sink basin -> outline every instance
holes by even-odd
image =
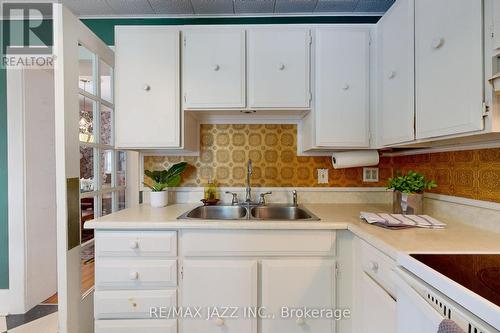
[[[316,216],[304,208],[292,206],[257,206],[250,209],[251,217],[255,219],[264,220],[320,220]]]
[[[204,219],[227,220],[234,220],[246,218],[247,212],[246,208],[239,206],[200,206],[186,213],[179,217],[179,219]]]

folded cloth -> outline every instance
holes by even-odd
[[[423,228],[436,229],[441,229],[446,227],[446,224],[439,221],[427,215],[412,215],[394,214],[380,213],[360,212],[360,218],[364,219],[368,223],[391,229],[399,229],[415,227]]]
[[[440,324],[437,333],[465,333],[465,331],[458,326],[454,321],[448,319],[444,319]]]

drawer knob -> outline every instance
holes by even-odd
[[[139,248],[139,244],[138,240],[133,240],[132,242],[131,240],[130,247],[132,249],[137,249]]]
[[[350,88],[349,84],[345,83],[342,87],[343,90],[348,90]]]
[[[388,78],[391,79],[395,78],[396,76],[396,71],[390,71],[388,75]]]
[[[143,90],[146,91],[150,91],[151,89],[150,85],[146,84],[143,86]]]
[[[379,268],[379,266],[377,262],[371,261],[370,260],[369,266],[370,270],[374,272],[377,272]]]
[[[444,38],[434,38],[432,41],[432,47],[433,49],[437,49],[441,48],[444,44],[445,41]]]
[[[278,67],[279,70],[282,71],[285,69],[285,64],[281,63]]]
[[[129,276],[130,280],[138,280],[139,278],[139,272],[135,272],[137,271],[133,272],[130,272]]]
[[[306,322],[304,318],[297,318],[296,323],[297,325],[302,326],[306,324]]]
[[[224,319],[220,318],[218,318],[215,320],[215,324],[220,327],[223,326],[224,326],[225,322]]]
[[[216,71],[218,71],[220,69],[220,65],[216,64],[213,66],[213,70]]]

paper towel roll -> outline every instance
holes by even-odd
[[[379,164],[379,154],[377,150],[364,150],[360,151],[356,151],[334,152],[332,155],[332,164],[335,169],[339,169],[355,167],[374,166]]]

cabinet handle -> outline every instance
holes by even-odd
[[[434,38],[432,41],[432,47],[433,49],[437,49],[441,48],[444,44],[445,41],[444,38]]]
[[[278,67],[279,70],[282,71],[285,69],[285,64],[281,63]]]
[[[350,88],[349,84],[345,83],[342,87],[343,90],[348,90]]]
[[[216,326],[220,326],[218,327],[224,326],[225,323],[224,319],[220,318],[217,318],[215,321]]]
[[[388,75],[388,79],[392,79],[396,77],[396,71],[390,71]]]
[[[138,240],[133,240],[132,242],[131,240],[130,247],[132,249],[137,249],[139,248],[139,244]]]
[[[378,271],[379,267],[378,263],[373,261],[371,261],[370,260],[369,265],[370,270],[376,273]]]
[[[134,272],[130,272],[129,275],[130,280],[138,280],[139,278],[139,272],[135,271]]]
[[[302,326],[306,324],[306,322],[304,318],[297,318],[296,320],[296,324],[300,326]]]
[[[150,91],[151,89],[150,85],[146,84],[143,86],[143,90],[146,91]]]
[[[218,71],[220,69],[220,65],[216,64],[213,66],[213,70],[216,71]]]

